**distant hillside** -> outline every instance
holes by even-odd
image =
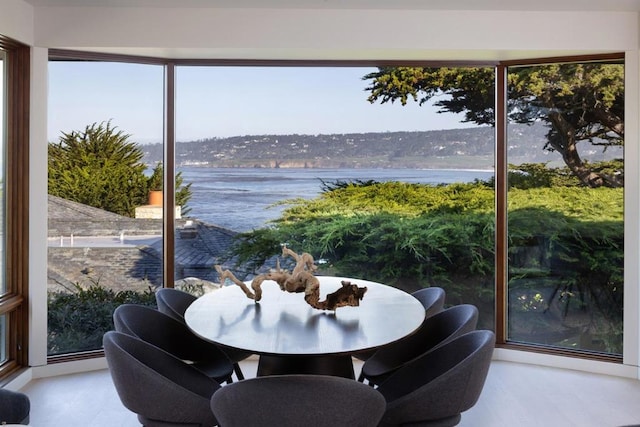
[[[249,167],[366,168],[460,168],[479,169],[492,168],[494,163],[494,129],[490,127],[429,131],[337,134],[319,135],[257,135],[207,139],[176,143],[176,166]],[[559,156],[543,150],[547,129],[543,126],[514,125],[509,127],[509,162],[517,164],[523,162],[549,162],[553,165],[560,165]],[[162,160],[162,144],[143,145],[145,163],[154,164]],[[593,161],[601,156],[589,156]]]

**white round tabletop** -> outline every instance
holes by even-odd
[[[411,334],[423,323],[425,311],[421,303],[411,295],[399,289],[378,283],[364,280],[324,276],[318,276],[320,283],[320,299],[340,288],[342,279],[362,287],[366,286],[367,290],[359,306],[338,307],[335,312],[314,309],[304,301],[304,293],[290,293],[282,291],[275,281],[264,281],[262,285],[263,295],[261,301],[255,302],[247,297],[237,285],[227,286],[198,298],[186,311],[185,320],[190,329],[202,338],[220,345],[250,351],[257,354],[272,355],[344,355],[379,347]]]

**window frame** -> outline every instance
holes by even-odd
[[[612,60],[625,62],[625,55],[623,51],[618,53],[586,55],[564,57],[553,57],[506,61],[501,61],[496,70],[496,223],[496,347],[544,354],[548,354],[615,363],[623,363],[623,355],[609,355],[565,348],[555,348],[528,343],[514,342],[507,339],[508,317],[508,210],[507,199],[508,187],[507,182],[508,162],[507,149],[508,145],[507,88],[507,71],[509,67],[589,62],[608,61]]]
[[[29,122],[30,100],[30,47],[6,37],[0,36],[0,48],[5,54],[6,66],[5,121],[5,146],[0,148],[6,150],[5,179],[5,233],[6,271],[0,273],[5,275],[6,293],[0,296],[0,315],[6,315],[8,322],[7,360],[0,366],[0,378],[5,379],[22,368],[28,366],[28,278],[29,198],[24,196],[29,194]]]

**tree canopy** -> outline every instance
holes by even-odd
[[[147,204],[149,190],[157,186],[158,176],[162,177],[162,165],[156,165],[151,176],[147,177],[145,173],[147,167],[142,161],[144,153],[137,143],[130,141],[130,136],[107,122],[89,124],[83,131],[62,132],[59,142],[48,144],[48,190],[50,194],[122,215],[133,217],[136,207]],[[190,197],[190,184],[177,190],[182,192],[180,202],[186,203]],[[177,189],[182,183],[181,177],[176,177]]]
[[[569,169],[585,185],[592,187],[606,186],[618,187],[623,185],[623,170],[610,174],[593,170],[581,157],[578,150],[578,143],[587,142],[604,150],[609,146],[624,145],[624,65],[617,63],[572,63],[509,68],[507,80],[508,100],[507,110],[509,119],[518,123],[544,122],[549,127],[545,149],[558,152]],[[464,113],[464,122],[474,122],[480,125],[495,125],[494,107],[495,103],[494,68],[449,68],[383,67],[364,76],[370,83],[366,90],[370,92],[368,100],[373,103],[377,101],[382,103],[399,101],[404,105],[410,100],[423,104],[438,95],[446,95],[434,103],[442,112]]]

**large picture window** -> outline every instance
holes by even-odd
[[[370,67],[215,67],[178,66],[176,86],[176,169],[192,187],[188,213],[193,220],[190,231],[176,234],[176,267],[204,281],[217,281],[217,272],[210,265],[217,263],[245,280],[273,266],[283,244],[296,251],[310,253],[321,262],[319,274],[377,281],[412,292],[424,287],[439,286],[446,290],[448,304],[473,303],[481,310],[481,326],[493,329],[495,308],[493,297],[493,240],[490,230],[494,228],[493,156],[494,134],[492,127],[468,122],[459,113],[439,114],[433,103],[378,103],[368,96],[384,71]],[[182,247],[194,247],[193,238],[228,242],[205,255],[210,263],[196,264],[190,260],[201,260]],[[488,70],[489,84],[493,82],[492,70]]]
[[[494,66],[462,67],[375,67],[359,65],[251,63],[195,65],[175,60],[162,82],[163,61],[145,59],[145,64],[126,64],[136,58],[119,58],[120,63],[69,61],[73,53],[66,53],[64,62],[51,61],[49,190],[61,216],[49,219],[49,229],[50,356],[99,347],[83,347],[89,338],[75,339],[68,323],[70,300],[90,289],[119,303],[134,297],[153,305],[153,291],[159,286],[179,287],[198,295],[219,283],[217,266],[231,270],[244,281],[274,266],[283,245],[317,258],[322,274],[378,281],[411,292],[427,285],[445,288],[448,305],[471,303],[480,309],[479,327],[497,329],[501,345],[526,345],[549,351],[621,358],[623,167],[623,64],[619,60],[509,67],[503,88]],[[56,190],[69,184],[66,171],[78,163],[66,157],[66,147],[115,126],[139,154],[127,169],[143,175],[125,180],[147,190],[160,189],[170,176],[176,183],[155,212],[172,212],[171,235],[162,237],[162,218],[148,221],[134,214],[152,202],[140,201],[128,205],[129,217],[99,204],[105,196],[73,200]],[[92,95],[90,101],[74,102],[68,88]],[[168,86],[171,106],[163,116],[162,93]],[[583,92],[578,80],[582,77],[600,86]],[[507,91],[505,108],[496,105],[496,92]],[[99,221],[65,214],[70,207]],[[506,236],[507,250],[502,254],[496,236]],[[501,110],[509,115],[504,127],[495,119]],[[574,145],[561,140],[572,125]],[[606,112],[575,107],[606,104]],[[142,136],[148,124],[159,132],[150,137]],[[88,78],[106,72],[111,83]],[[108,194],[124,192],[114,181]],[[112,88],[135,87],[124,95]],[[160,133],[163,128],[176,131],[168,138]],[[105,318],[110,321],[109,305],[103,304]],[[97,329],[88,333],[98,338],[105,331]],[[60,336],[72,345],[54,343]],[[601,117],[616,118],[617,122],[602,122]],[[99,243],[108,235],[112,245]],[[597,99],[577,99],[593,93]],[[75,72],[76,79],[61,78]],[[156,273],[170,270],[172,277]]]

